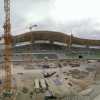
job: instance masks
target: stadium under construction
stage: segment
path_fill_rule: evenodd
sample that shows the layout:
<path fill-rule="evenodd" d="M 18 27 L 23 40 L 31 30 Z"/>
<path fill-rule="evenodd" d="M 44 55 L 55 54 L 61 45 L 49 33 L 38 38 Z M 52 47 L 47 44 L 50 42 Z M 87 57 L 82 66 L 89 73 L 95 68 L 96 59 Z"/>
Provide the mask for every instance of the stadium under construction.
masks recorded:
<path fill-rule="evenodd" d="M 75 37 L 72 35 L 67 35 L 63 33 L 51 31 L 32 31 L 19 35 L 13 36 L 12 53 L 12 60 L 13 64 L 12 69 L 12 87 L 17 91 L 16 96 L 16 100 L 48 100 L 47 98 L 49 98 L 49 100 L 90 100 L 90 99 L 95 100 L 95 97 L 97 97 L 100 93 L 100 82 L 99 84 L 100 76 L 99 66 L 100 64 L 100 50 L 98 47 L 100 43 L 100 40 L 91 40 L 83 39 Z M 0 52 L 1 52 L 0 56 L 1 76 L 0 74 L 1 79 L 0 84 L 1 82 L 1 90 L 2 92 L 4 81 L 4 75 L 5 77 L 4 70 L 4 64 L 3 56 L 4 48 L 1 48 Z M 2 41 L 1 45 L 4 46 L 4 44 Z"/>

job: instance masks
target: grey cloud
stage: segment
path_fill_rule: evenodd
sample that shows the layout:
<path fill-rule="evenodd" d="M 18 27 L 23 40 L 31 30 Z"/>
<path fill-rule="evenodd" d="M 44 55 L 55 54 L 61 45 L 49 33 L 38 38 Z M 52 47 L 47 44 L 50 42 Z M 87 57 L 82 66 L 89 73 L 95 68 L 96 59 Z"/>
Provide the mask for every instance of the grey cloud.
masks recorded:
<path fill-rule="evenodd" d="M 43 20 L 36 23 L 32 22 L 30 23 L 34 24 L 38 24 L 38 27 L 34 29 L 39 30 L 47 30 L 58 31 L 67 33 L 72 31 L 75 36 L 85 38 L 92 38 L 96 37 L 96 39 L 100 39 L 100 31 L 95 29 L 97 28 L 96 27 L 100 28 L 100 23 L 95 21 L 95 19 L 93 19 L 89 18 L 76 21 L 72 21 L 63 23 L 64 24 L 57 22 L 55 22 L 50 16 L 50 7 L 51 7 L 53 2 L 55 1 L 53 0 L 12 0 L 11 6 L 12 6 L 11 12 L 12 18 L 12 28 L 13 34 L 18 32 L 19 34 L 22 29 L 24 30 L 26 28 L 25 24 L 26 26 L 26 21 L 25 17 L 30 13 L 33 13 L 34 16 L 43 16 L 44 18 Z M 3 27 L 4 19 L 3 4 L 3 0 L 0 0 L 0 31 L 1 35 L 3 32 L 2 25 Z"/>

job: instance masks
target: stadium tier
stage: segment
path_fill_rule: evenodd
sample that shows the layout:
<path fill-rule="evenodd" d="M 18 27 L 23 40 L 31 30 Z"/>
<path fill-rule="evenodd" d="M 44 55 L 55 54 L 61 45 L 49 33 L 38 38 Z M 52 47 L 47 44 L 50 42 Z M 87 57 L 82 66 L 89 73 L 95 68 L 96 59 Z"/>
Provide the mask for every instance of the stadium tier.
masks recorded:
<path fill-rule="evenodd" d="M 84 45 L 91 46 L 100 46 L 100 40 L 95 40 L 83 39 L 75 37 L 72 35 L 71 36 L 66 34 L 67 33 L 63 33 L 51 31 L 31 31 L 33 32 L 28 32 L 23 34 L 14 36 L 14 41 L 17 43 L 21 42 L 30 41 L 32 38 L 32 42 L 39 40 L 49 41 L 52 42 L 56 42 L 65 43 L 69 44 L 69 42 L 72 44 Z M 71 42 L 70 40 L 71 38 Z"/>

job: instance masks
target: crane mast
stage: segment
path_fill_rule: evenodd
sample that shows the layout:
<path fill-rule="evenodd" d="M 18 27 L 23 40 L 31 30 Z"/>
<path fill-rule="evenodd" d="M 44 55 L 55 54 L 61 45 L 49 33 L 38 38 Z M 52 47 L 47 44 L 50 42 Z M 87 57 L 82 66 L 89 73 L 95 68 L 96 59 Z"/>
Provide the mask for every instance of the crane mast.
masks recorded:
<path fill-rule="evenodd" d="M 12 53 L 12 49 L 11 51 L 12 47 L 12 41 L 11 30 L 10 15 L 10 0 L 4 0 L 4 8 L 5 16 L 4 31 L 4 41 L 5 45 L 4 54 L 4 64 L 5 76 L 4 85 L 4 89 L 7 93 L 8 90 L 10 92 L 12 88 L 12 74 L 11 69 L 12 63 L 11 61 L 12 57 L 11 59 Z"/>

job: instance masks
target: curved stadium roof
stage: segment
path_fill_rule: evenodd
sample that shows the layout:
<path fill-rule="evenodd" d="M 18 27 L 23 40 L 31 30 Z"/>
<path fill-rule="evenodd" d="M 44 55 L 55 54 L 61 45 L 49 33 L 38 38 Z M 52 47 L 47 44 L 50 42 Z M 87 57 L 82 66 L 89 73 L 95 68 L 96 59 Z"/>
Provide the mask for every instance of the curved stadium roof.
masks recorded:
<path fill-rule="evenodd" d="M 30 41 L 31 37 L 34 39 L 32 39 L 33 41 L 40 40 L 46 40 L 56 42 L 66 43 L 64 42 L 69 43 L 70 39 L 70 35 L 68 35 L 64 33 L 52 31 L 33 31 L 31 32 L 27 32 L 20 35 L 18 35 L 14 36 L 14 41 L 17 43 L 21 42 Z M 100 46 L 100 40 L 97 40 L 83 39 L 72 36 L 71 39 L 72 37 L 72 44 L 85 45 L 96 46 Z"/>

